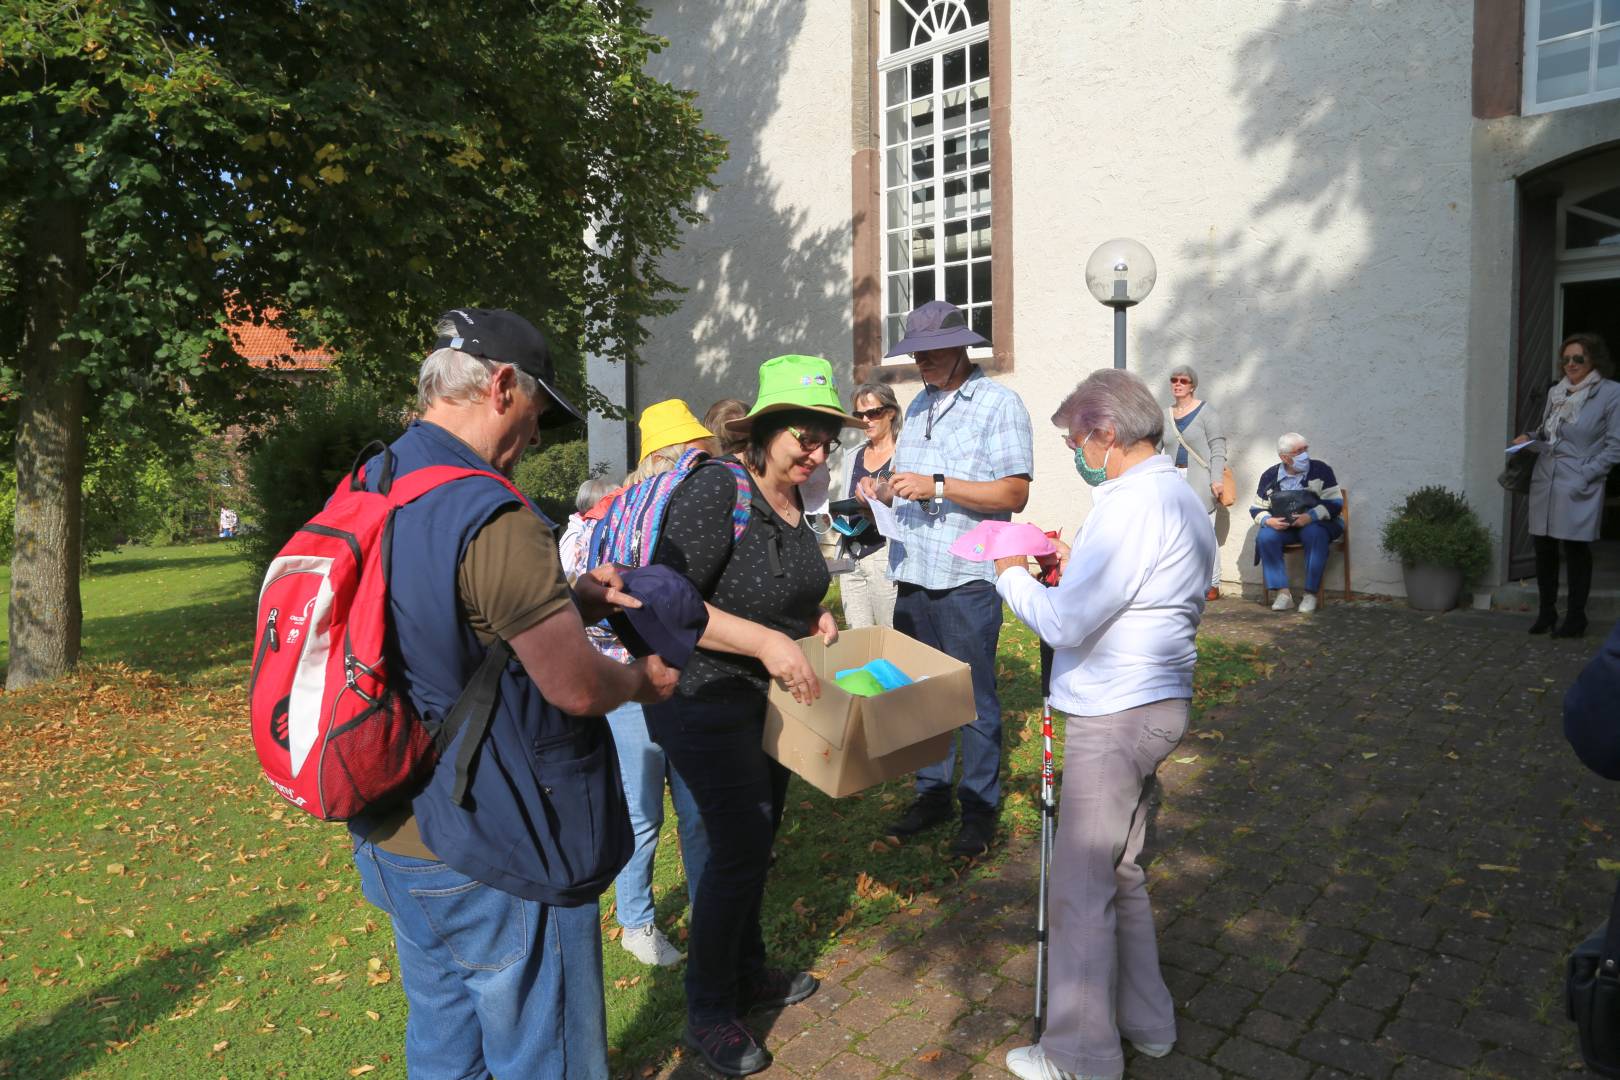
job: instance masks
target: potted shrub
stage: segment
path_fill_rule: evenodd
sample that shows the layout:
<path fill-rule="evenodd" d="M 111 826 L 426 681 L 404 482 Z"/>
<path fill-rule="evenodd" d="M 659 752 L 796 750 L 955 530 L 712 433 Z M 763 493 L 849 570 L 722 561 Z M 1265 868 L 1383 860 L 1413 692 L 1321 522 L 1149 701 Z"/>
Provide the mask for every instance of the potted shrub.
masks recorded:
<path fill-rule="evenodd" d="M 1491 551 L 1491 536 L 1463 497 L 1440 486 L 1427 486 L 1410 493 L 1401 508 L 1384 523 L 1381 538 L 1383 551 L 1401 560 L 1409 605 L 1421 611 L 1445 611 L 1455 607 L 1464 584 L 1477 580 L 1488 567 Z"/>

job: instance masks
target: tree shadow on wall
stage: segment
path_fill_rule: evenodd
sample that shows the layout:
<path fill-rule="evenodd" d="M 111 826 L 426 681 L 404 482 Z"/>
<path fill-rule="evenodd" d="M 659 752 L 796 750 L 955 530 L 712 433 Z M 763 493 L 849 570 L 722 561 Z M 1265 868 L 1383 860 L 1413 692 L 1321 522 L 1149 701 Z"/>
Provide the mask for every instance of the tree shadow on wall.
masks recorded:
<path fill-rule="evenodd" d="M 645 404 L 664 391 L 684 397 L 698 413 L 719 397 L 754 398 L 758 364 L 773 356 L 797 351 L 828 357 L 846 379 L 850 357 L 851 230 L 845 215 L 834 225 L 820 224 L 784 190 L 784 177 L 799 191 L 806 176 L 847 193 L 850 168 L 847 153 L 831 160 L 816 154 L 823 140 L 778 138 L 767 149 L 763 135 L 771 124 L 783 128 L 781 93 L 790 53 L 804 29 L 807 4 L 736 5 L 714 0 L 676 0 L 656 5 L 649 27 L 671 39 L 671 46 L 649 66 L 661 77 L 679 86 L 698 88 L 705 126 L 728 140 L 730 157 L 714 178 L 718 189 L 702 202 L 709 221 L 687 229 L 680 252 L 667 261 L 666 274 L 688 290 L 678 311 L 658 321 L 643 353 L 653 363 L 631 375 L 650 389 L 635 398 Z M 827 79 L 849 80 L 848 51 L 827 59 Z M 849 124 L 847 113 L 806 117 L 806 124 Z"/>
<path fill-rule="evenodd" d="M 1151 385 L 1175 363 L 1195 363 L 1226 427 L 1239 494 L 1230 528 L 1249 532 L 1239 564 L 1245 582 L 1258 585 L 1248 507 L 1261 471 L 1275 463 L 1275 438 L 1299 430 L 1357 496 L 1356 562 L 1369 567 L 1381 561 L 1376 542 L 1383 515 L 1409 486 L 1437 480 L 1456 486 L 1463 476 L 1461 458 L 1436 460 L 1424 433 L 1461 431 L 1465 417 L 1461 381 L 1467 365 L 1470 158 L 1469 11 L 1462 4 L 1374 5 L 1393 19 L 1360 5 L 1320 0 L 1280 6 L 1272 21 L 1229 54 L 1227 93 L 1241 108 L 1234 165 L 1269 178 L 1245 194 L 1212 183 L 1202 208 L 1209 230 L 1167 255 L 1179 302 L 1144 316 L 1140 338 Z"/>

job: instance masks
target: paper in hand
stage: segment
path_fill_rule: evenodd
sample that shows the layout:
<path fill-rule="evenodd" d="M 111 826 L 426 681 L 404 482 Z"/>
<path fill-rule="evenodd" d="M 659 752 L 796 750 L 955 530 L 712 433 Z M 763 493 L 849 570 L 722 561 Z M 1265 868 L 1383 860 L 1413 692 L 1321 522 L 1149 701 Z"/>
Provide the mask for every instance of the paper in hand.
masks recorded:
<path fill-rule="evenodd" d="M 874 523 L 880 535 L 892 540 L 900 540 L 901 536 L 895 512 L 891 507 L 876 499 L 870 499 L 867 507 L 872 515 Z"/>

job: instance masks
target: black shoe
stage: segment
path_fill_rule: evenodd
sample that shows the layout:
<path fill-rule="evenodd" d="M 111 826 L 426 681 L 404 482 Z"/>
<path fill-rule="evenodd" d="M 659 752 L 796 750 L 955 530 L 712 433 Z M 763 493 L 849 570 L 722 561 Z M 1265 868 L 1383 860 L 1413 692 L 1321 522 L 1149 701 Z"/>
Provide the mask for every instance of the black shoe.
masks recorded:
<path fill-rule="evenodd" d="M 751 978 L 743 980 L 739 993 L 739 1012 L 745 1014 L 753 1010 L 782 1007 L 798 1003 L 813 995 L 819 987 L 819 980 L 807 971 L 789 971 L 785 969 L 767 967 Z"/>
<path fill-rule="evenodd" d="M 976 857 L 983 854 L 989 849 L 995 834 L 995 819 L 992 815 L 982 814 L 964 815 L 960 831 L 948 848 L 950 854 L 959 856 Z"/>
<path fill-rule="evenodd" d="M 914 835 L 949 820 L 954 815 L 949 797 L 929 796 L 919 796 L 902 816 L 888 827 L 887 834 L 902 837 Z"/>
<path fill-rule="evenodd" d="M 693 1027 L 689 1022 L 683 1037 L 685 1045 L 697 1051 L 711 1068 L 727 1076 L 741 1077 L 762 1071 L 771 1065 L 771 1056 L 734 1017 L 699 1027 Z"/>
<path fill-rule="evenodd" d="M 1554 638 L 1579 638 L 1584 636 L 1587 626 L 1587 622 L 1584 615 L 1580 616 L 1569 614 L 1550 636 Z"/>
<path fill-rule="evenodd" d="M 1553 609 L 1542 609 L 1537 618 L 1529 628 L 1528 632 L 1533 635 L 1545 633 L 1553 629 L 1557 621 L 1557 612 Z"/>

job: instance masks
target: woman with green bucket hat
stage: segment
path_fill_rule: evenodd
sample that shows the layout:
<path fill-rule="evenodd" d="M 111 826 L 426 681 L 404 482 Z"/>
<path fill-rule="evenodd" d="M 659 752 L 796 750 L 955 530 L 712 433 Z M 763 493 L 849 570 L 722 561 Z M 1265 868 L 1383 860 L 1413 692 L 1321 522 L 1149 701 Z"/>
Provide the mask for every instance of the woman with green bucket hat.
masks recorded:
<path fill-rule="evenodd" d="M 770 359 L 759 369 L 759 392 L 752 410 L 727 424 L 727 432 L 748 439 L 736 456 L 746 469 L 752 492 L 740 493 L 735 472 L 717 464 L 698 466 L 673 494 L 652 561 L 684 574 L 705 598 L 711 618 L 672 700 L 646 710 L 649 731 L 697 802 L 711 849 L 703 866 L 687 868 L 694 877 L 685 981 L 688 1003 L 686 1042 L 723 1075 L 744 1076 L 767 1068 L 771 1057 L 739 1020 L 748 1010 L 789 1005 L 812 995 L 818 984 L 813 975 L 768 966 L 759 918 L 766 874 L 788 782 L 787 770 L 766 756 L 761 745 L 767 692 L 773 678 L 804 704 L 820 696 L 819 682 L 795 639 L 818 632 L 830 643 L 838 636 L 834 618 L 820 605 L 831 579 L 816 536 L 808 525 L 796 488 L 838 447 L 840 429 L 861 424 L 841 407 L 829 362 L 817 357 L 790 355 Z M 733 513 L 741 493 L 749 498 L 749 521 L 741 539 L 733 543 Z"/>

